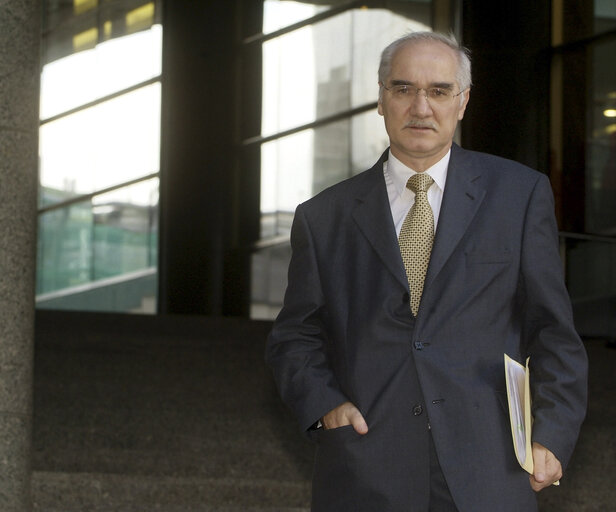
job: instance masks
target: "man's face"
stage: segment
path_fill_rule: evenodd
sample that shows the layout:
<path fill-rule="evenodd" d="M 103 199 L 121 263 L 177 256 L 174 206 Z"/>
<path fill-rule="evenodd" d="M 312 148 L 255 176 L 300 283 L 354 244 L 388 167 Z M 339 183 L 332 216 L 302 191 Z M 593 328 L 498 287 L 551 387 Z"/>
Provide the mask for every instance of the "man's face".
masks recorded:
<path fill-rule="evenodd" d="M 427 99 L 424 91 L 401 98 L 387 90 L 383 90 L 378 105 L 378 113 L 384 116 L 385 126 L 390 139 L 391 150 L 395 157 L 417 172 L 422 172 L 440 160 L 447 152 L 451 146 L 457 122 L 462 119 L 469 97 L 469 91 L 442 103 Z M 393 58 L 390 75 L 383 85 L 387 87 L 398 84 L 407 84 L 423 89 L 434 87 L 450 87 L 454 94 L 460 92 L 456 76 L 458 65 L 457 57 L 453 50 L 439 42 L 422 42 L 408 44 L 399 49 Z"/>

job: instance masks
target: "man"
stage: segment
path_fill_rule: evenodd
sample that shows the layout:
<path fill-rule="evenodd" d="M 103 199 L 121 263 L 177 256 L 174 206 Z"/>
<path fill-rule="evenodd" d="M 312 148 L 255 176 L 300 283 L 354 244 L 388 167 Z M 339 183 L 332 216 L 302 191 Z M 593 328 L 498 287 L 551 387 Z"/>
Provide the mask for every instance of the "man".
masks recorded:
<path fill-rule="evenodd" d="M 431 33 L 414 33 L 394 42 L 383 51 L 379 73 L 379 113 L 383 116 L 391 146 L 372 169 L 328 189 L 297 208 L 291 236 L 293 253 L 284 305 L 270 335 L 266 355 L 283 398 L 317 445 L 314 473 L 312 507 L 315 512 L 534 511 L 537 507 L 534 493 L 558 480 L 572 453 L 585 412 L 587 359 L 572 322 L 569 300 L 563 282 L 550 184 L 545 176 L 519 164 L 493 156 L 463 150 L 452 142 L 457 122 L 462 119 L 470 97 L 470 59 L 453 38 Z M 533 444 L 534 474 L 529 476 L 517 463 L 512 445 L 505 389 L 503 353 L 523 362 L 529 356 L 534 419 Z"/>

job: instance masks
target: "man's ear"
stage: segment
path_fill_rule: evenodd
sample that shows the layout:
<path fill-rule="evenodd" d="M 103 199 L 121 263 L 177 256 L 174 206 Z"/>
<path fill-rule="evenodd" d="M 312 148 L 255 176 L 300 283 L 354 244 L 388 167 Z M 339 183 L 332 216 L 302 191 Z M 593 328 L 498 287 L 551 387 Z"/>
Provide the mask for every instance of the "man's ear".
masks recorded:
<path fill-rule="evenodd" d="M 458 119 L 459 121 L 463 119 L 466 107 L 469 101 L 470 97 L 470 88 L 466 90 L 466 91 L 462 93 L 464 97 L 464 98 L 460 106 L 458 113 Z"/>
<path fill-rule="evenodd" d="M 379 115 L 383 116 L 382 96 L 383 92 L 382 89 L 383 85 L 379 80 L 378 85 L 379 85 L 378 100 L 378 105 L 377 110 L 379 114 Z"/>

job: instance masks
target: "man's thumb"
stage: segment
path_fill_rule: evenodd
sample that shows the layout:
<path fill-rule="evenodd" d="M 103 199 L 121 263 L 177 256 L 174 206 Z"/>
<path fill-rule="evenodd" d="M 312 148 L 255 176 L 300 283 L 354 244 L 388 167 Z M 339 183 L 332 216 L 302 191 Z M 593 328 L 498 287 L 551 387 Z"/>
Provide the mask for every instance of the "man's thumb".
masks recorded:
<path fill-rule="evenodd" d="M 362 415 L 359 411 L 356 411 L 351 420 L 353 426 L 355 430 L 358 434 L 366 434 L 368 431 L 368 427 Z"/>

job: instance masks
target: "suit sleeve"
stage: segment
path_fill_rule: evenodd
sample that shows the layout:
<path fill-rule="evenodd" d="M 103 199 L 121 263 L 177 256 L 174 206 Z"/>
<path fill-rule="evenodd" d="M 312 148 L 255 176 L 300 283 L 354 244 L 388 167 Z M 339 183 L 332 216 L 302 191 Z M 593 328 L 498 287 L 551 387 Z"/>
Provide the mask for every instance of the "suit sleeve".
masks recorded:
<path fill-rule="evenodd" d="M 282 398 L 298 419 L 302 429 L 306 430 L 328 412 L 348 399 L 340 390 L 330 364 L 328 345 L 328 337 L 325 320 L 327 313 L 320 279 L 319 268 L 312 235 L 301 204 L 296 211 L 291 232 L 292 255 L 288 273 L 288 283 L 283 307 L 268 338 L 266 348 L 266 360 L 272 369 L 274 377 Z"/>
<path fill-rule="evenodd" d="M 558 234 L 554 213 L 554 202 L 548 179 L 542 175 L 536 184 L 529 202 L 525 224 L 521 264 L 522 305 L 527 351 L 530 358 L 532 408 L 534 417 L 533 440 L 545 446 L 553 452 L 565 469 L 572 454 L 586 410 L 587 390 L 587 358 L 585 349 L 574 327 L 569 296 L 564 284 L 562 265 L 558 249 Z"/>

